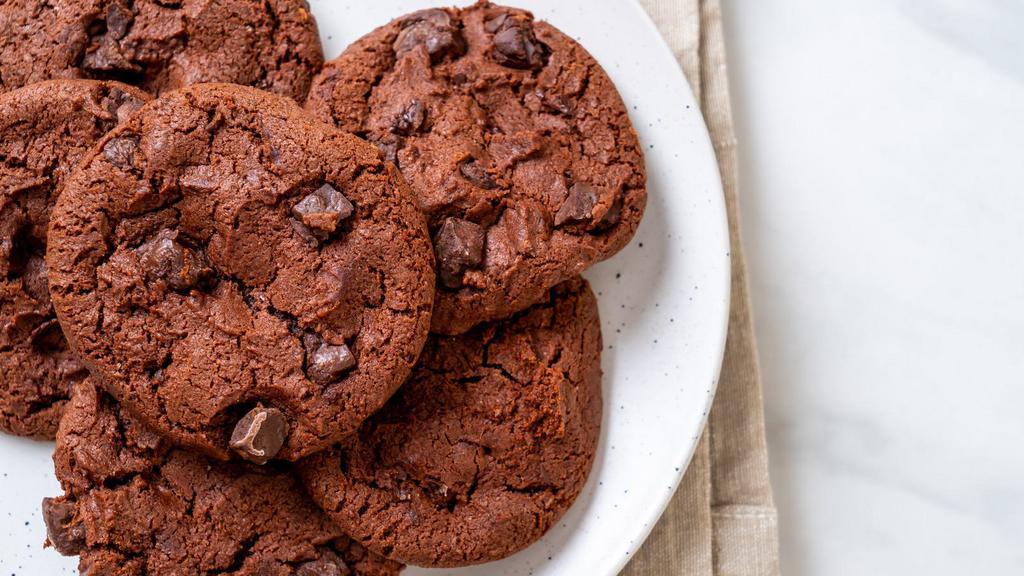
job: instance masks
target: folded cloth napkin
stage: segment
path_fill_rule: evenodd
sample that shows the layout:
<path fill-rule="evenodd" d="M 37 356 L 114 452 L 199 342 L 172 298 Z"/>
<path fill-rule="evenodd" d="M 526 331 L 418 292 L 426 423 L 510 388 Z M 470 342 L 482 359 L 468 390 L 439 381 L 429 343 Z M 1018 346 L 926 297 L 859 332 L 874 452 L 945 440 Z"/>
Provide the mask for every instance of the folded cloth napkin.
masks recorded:
<path fill-rule="evenodd" d="M 747 277 L 737 218 L 737 165 L 719 0 L 641 0 L 677 57 L 703 109 L 721 170 L 730 223 L 732 248 L 732 296 L 728 338 L 717 395 L 704 433 L 681 485 L 661 520 L 622 574 L 626 576 L 774 576 L 779 574 L 777 519 L 769 482 L 760 375 L 753 331 Z"/>

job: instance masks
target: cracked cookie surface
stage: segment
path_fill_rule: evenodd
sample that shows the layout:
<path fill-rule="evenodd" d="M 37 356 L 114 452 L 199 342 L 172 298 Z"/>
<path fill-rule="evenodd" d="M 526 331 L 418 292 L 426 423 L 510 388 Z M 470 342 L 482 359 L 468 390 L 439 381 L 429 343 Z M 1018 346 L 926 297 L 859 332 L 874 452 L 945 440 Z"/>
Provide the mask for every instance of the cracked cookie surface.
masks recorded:
<path fill-rule="evenodd" d="M 643 154 L 620 95 L 606 73 L 584 48 L 546 22 L 537 22 L 526 12 L 482 2 L 464 9 L 430 9 L 406 15 L 360 39 L 335 60 L 329 62 L 315 80 L 305 107 L 320 117 L 377 144 L 386 157 L 397 163 L 416 195 L 419 208 L 427 215 L 438 258 L 438 293 L 432 330 L 455 335 L 482 321 L 504 318 L 542 299 L 548 289 L 621 250 L 637 229 L 646 203 L 646 174 Z"/>
<path fill-rule="evenodd" d="M 461 566 L 507 557 L 538 539 L 562 516 L 582 489 L 593 461 L 601 419 L 601 339 L 596 300 L 585 280 L 575 279 L 550 290 L 549 299 L 506 321 L 479 326 L 466 334 L 454 337 L 432 336 L 412 377 L 382 410 L 370 418 L 350 441 L 299 463 L 299 470 L 314 499 L 346 532 L 374 552 L 410 564 L 424 566 Z"/>
<path fill-rule="evenodd" d="M 44 259 L 50 213 L 63 181 L 86 150 L 151 97 L 135 88 L 120 83 L 79 80 L 62 80 L 41 83 L 0 95 L 0 430 L 24 436 L 53 439 L 73 382 L 86 377 L 87 371 L 68 347 L 51 305 Z"/>
<path fill-rule="evenodd" d="M 153 94 L 200 82 L 225 82 L 249 85 L 303 101 L 313 78 L 323 64 L 323 55 L 316 24 L 305 0 L 63 0 L 57 3 L 45 0 L 5 0 L 0 3 L 0 92 L 43 80 L 55 78 L 84 78 L 113 79 L 136 85 Z"/>
<path fill-rule="evenodd" d="M 212 463 L 199 455 L 173 448 L 86 379 L 76 385 L 58 435 L 54 464 L 65 495 L 43 501 L 43 515 L 48 527 L 48 542 L 61 553 L 80 556 L 81 573 L 119 576 L 188 574 L 197 576 L 219 574 L 274 576 L 391 576 L 399 573 L 401 565 L 370 553 L 347 537 L 312 503 L 290 471 L 237 463 Z"/>
<path fill-rule="evenodd" d="M 222 460 L 236 454 L 259 464 L 274 458 L 292 460 L 324 448 L 348 434 L 388 399 L 409 373 L 427 337 L 433 294 L 433 259 L 424 219 L 416 210 L 402 176 L 367 143 L 320 123 L 288 99 L 240 86 L 199 85 L 168 94 L 150 104 L 92 148 L 69 181 L 50 221 L 48 256 L 52 301 L 71 344 L 104 387 L 160 434 Z"/>

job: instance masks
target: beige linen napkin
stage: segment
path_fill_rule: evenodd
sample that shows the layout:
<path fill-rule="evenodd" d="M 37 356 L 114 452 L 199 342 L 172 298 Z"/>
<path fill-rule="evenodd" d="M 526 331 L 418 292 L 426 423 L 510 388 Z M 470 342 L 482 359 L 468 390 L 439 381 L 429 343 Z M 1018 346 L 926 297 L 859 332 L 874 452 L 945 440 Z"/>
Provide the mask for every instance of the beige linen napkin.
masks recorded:
<path fill-rule="evenodd" d="M 703 109 L 718 159 L 727 202 L 732 244 L 732 302 L 725 356 L 717 393 L 705 432 L 679 489 L 658 525 L 622 574 L 626 576 L 774 576 L 779 574 L 777 520 L 769 482 L 760 377 L 752 323 L 746 271 L 737 218 L 737 165 L 719 0 L 641 0 L 677 57 Z"/>

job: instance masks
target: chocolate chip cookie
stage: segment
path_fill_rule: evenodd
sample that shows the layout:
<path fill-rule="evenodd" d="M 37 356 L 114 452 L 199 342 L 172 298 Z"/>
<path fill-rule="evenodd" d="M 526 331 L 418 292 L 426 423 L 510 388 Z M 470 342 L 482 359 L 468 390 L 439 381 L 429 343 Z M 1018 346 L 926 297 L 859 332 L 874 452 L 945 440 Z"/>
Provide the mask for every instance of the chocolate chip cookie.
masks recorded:
<path fill-rule="evenodd" d="M 248 85 L 304 100 L 312 79 L 324 62 L 316 24 L 304 0 L 64 0 L 55 3 L 44 0 L 5 0 L 0 3 L 0 92 L 51 78 L 83 78 L 114 79 L 139 86 L 154 94 L 199 82 L 227 82 Z"/>
<path fill-rule="evenodd" d="M 71 384 L 88 373 L 69 349 L 51 306 L 44 258 L 50 212 L 62 185 L 72 167 L 91 145 L 150 98 L 141 91 L 119 83 L 79 80 L 63 80 L 42 83 L 0 95 L 0 430 L 19 435 L 53 439 Z"/>
<path fill-rule="evenodd" d="M 60 427 L 54 461 L 65 495 L 43 501 L 43 516 L 47 526 L 49 544 L 65 555 L 80 555 L 80 573 L 117 576 L 186 574 L 195 576 L 211 574 L 306 576 L 383 576 L 399 574 L 401 566 L 366 551 L 361 545 L 350 540 L 308 499 L 298 481 L 288 471 L 237 463 L 211 463 L 199 455 L 174 449 L 87 380 L 77 385 Z"/>
<path fill-rule="evenodd" d="M 459 337 L 432 336 L 411 379 L 349 442 L 300 463 L 300 472 L 314 498 L 342 528 L 372 551 L 406 563 L 424 566 L 459 566 L 504 558 L 537 540 L 560 518 L 582 489 L 594 457 L 601 416 L 601 338 L 596 301 L 586 282 L 577 278 L 552 289 L 547 300 L 504 322 L 482 325 Z"/>
<path fill-rule="evenodd" d="M 535 21 L 530 13 L 481 2 L 465 9 L 430 9 L 404 16 L 358 40 L 315 79 L 306 107 L 322 118 L 378 144 L 386 157 L 396 162 L 413 189 L 420 209 L 427 214 L 438 260 L 438 290 L 433 331 L 450 334 L 461 333 L 478 322 L 506 317 L 542 299 L 548 289 L 620 250 L 634 234 L 646 204 L 646 176 L 643 154 L 623 103 L 612 81 L 584 48 L 546 22 Z"/>
<path fill-rule="evenodd" d="M 47 256 L 53 302 L 71 345 L 107 389 L 161 435 L 223 460 L 233 454 L 261 464 L 272 458 L 291 460 L 318 451 L 352 432 L 393 393 L 410 372 L 427 337 L 434 288 L 433 257 L 424 217 L 417 211 L 401 175 L 366 142 L 321 123 L 286 98 L 240 86 L 211 84 L 188 87 L 154 101 L 96 145 L 69 180 L 51 218 Z"/>

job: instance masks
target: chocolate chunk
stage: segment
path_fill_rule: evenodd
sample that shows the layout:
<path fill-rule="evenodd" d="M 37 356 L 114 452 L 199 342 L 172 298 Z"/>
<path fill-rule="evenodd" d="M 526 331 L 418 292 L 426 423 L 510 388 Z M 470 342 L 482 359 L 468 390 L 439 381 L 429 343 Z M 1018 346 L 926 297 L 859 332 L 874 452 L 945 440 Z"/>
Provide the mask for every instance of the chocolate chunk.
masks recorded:
<path fill-rule="evenodd" d="M 279 452 L 287 437 L 289 428 L 284 414 L 279 410 L 272 408 L 256 407 L 247 413 L 235 426 L 230 441 L 229 446 L 245 459 L 256 464 L 263 465 L 275 456 Z"/>
<path fill-rule="evenodd" d="M 129 98 L 116 109 L 116 119 L 118 123 L 124 123 L 130 115 L 141 109 L 144 104 L 142 101 Z"/>
<path fill-rule="evenodd" d="M 82 61 L 82 68 L 93 71 L 114 72 L 141 72 L 142 68 L 125 57 L 115 38 L 106 35 L 97 49 L 86 54 Z"/>
<path fill-rule="evenodd" d="M 461 287 L 463 283 L 463 275 L 467 269 L 477 267 L 482 263 L 485 234 L 484 229 L 475 223 L 449 216 L 444 222 L 435 239 L 435 249 L 438 261 L 440 279 L 443 285 L 449 288 L 454 289 Z"/>
<path fill-rule="evenodd" d="M 329 184 L 324 184 L 314 192 L 306 196 L 292 208 L 292 215 L 305 226 L 309 228 L 312 234 L 320 240 L 324 240 L 336 231 L 337 226 L 341 221 L 350 217 L 354 211 L 352 203 L 340 192 Z"/>
<path fill-rule="evenodd" d="M 523 14 L 502 14 L 488 21 L 486 25 L 487 30 L 494 34 L 493 41 L 494 45 L 493 56 L 498 63 L 508 67 L 520 69 L 538 69 L 543 68 L 550 53 L 549 48 L 537 39 L 533 30 L 532 22 Z"/>
<path fill-rule="evenodd" d="M 454 504 L 456 500 L 456 494 L 447 485 L 441 482 L 428 478 L 423 481 L 422 485 L 424 493 L 429 500 L 439 509 L 451 508 Z"/>
<path fill-rule="evenodd" d="M 398 152 L 402 146 L 403 142 L 403 138 L 392 134 L 388 134 L 378 138 L 372 138 L 371 141 L 377 146 L 385 160 L 393 163 L 398 164 Z"/>
<path fill-rule="evenodd" d="M 134 19 L 134 16 L 130 8 L 115 2 L 107 6 L 106 20 L 107 32 L 113 38 L 119 40 L 125 37 Z"/>
<path fill-rule="evenodd" d="M 127 94 L 122 90 L 118 88 L 111 88 L 107 94 L 102 100 L 103 108 L 109 113 L 111 118 L 116 117 L 116 113 L 118 109 L 128 98 Z"/>
<path fill-rule="evenodd" d="M 22 287 L 26 293 L 38 302 L 49 304 L 50 300 L 48 286 L 46 260 L 38 255 L 33 254 L 28 259 L 25 265 L 21 280 Z"/>
<path fill-rule="evenodd" d="M 398 34 L 393 46 L 397 58 L 400 58 L 408 52 L 421 45 L 425 46 L 433 64 L 443 60 L 446 56 L 450 55 L 454 58 L 461 56 L 466 50 L 466 43 L 459 28 L 452 20 L 451 16 L 445 10 L 437 9 L 428 9 L 416 12 L 405 18 L 401 24 L 401 30 Z"/>
<path fill-rule="evenodd" d="M 462 175 L 466 180 L 475 185 L 485 189 L 493 189 L 497 187 L 496 182 L 486 169 L 479 164 L 476 160 L 470 160 L 460 165 L 460 171 Z"/>
<path fill-rule="evenodd" d="M 124 169 L 128 169 L 132 167 L 135 154 L 139 146 L 139 139 L 134 136 L 124 136 L 113 138 L 104 145 L 103 150 L 104 157 L 112 164 L 117 167 Z"/>
<path fill-rule="evenodd" d="M 349 576 L 351 572 L 344 560 L 332 552 L 326 550 L 322 555 L 320 559 L 307 562 L 299 566 L 295 576 Z"/>
<path fill-rule="evenodd" d="M 330 345 L 322 342 L 314 351 L 307 350 L 307 364 L 306 373 L 310 379 L 319 384 L 327 384 L 333 382 L 343 373 L 356 366 L 356 360 L 354 356 L 346 345 Z"/>
<path fill-rule="evenodd" d="M 43 519 L 47 529 L 47 540 L 61 554 L 67 556 L 77 555 L 85 545 L 86 541 L 84 525 L 74 522 L 75 508 L 72 503 L 51 498 L 44 498 L 42 502 Z"/>
<path fill-rule="evenodd" d="M 537 93 L 544 108 L 550 111 L 565 115 L 571 114 L 574 106 L 566 97 L 560 95 L 544 94 L 542 91 Z"/>
<path fill-rule="evenodd" d="M 407 136 L 419 131 L 425 123 L 427 111 L 425 105 L 418 99 L 413 99 L 407 107 L 396 117 L 392 128 L 392 132 Z"/>
<path fill-rule="evenodd" d="M 318 246 L 320 241 L 316 235 L 314 235 L 312 231 L 302 223 L 294 219 L 290 219 L 291 228 L 308 244 L 314 247 Z"/>
<path fill-rule="evenodd" d="M 621 195 L 617 195 L 608 208 L 600 217 L 595 224 L 594 228 L 598 230 L 604 230 L 612 227 L 618 223 L 621 219 L 623 203 L 623 199 Z"/>
<path fill-rule="evenodd" d="M 130 94 L 118 88 L 112 87 L 102 101 L 102 107 L 109 115 L 109 119 L 118 121 L 116 123 L 121 123 L 125 121 L 129 115 L 141 108 L 144 102 L 136 98 Z"/>
<path fill-rule="evenodd" d="M 165 229 L 159 232 L 155 238 L 143 244 L 136 249 L 147 278 L 151 281 L 161 280 L 174 290 L 188 290 L 195 287 L 203 280 L 213 275 L 213 270 L 207 265 L 202 256 L 195 251 L 182 245 L 178 240 L 178 232 Z"/>
<path fill-rule="evenodd" d="M 612 227 L 620 221 L 623 207 L 623 198 L 617 194 L 610 202 L 604 201 L 599 197 L 599 190 L 590 184 L 580 182 L 573 185 L 566 199 L 556 214 L 555 219 L 556 227 L 568 223 L 577 223 L 592 222 L 590 228 L 594 230 L 604 230 Z"/>
<path fill-rule="evenodd" d="M 593 210 L 598 200 L 597 190 L 589 184 L 580 182 L 573 185 L 566 199 L 555 215 L 555 223 L 557 227 L 567 223 L 589 222 L 593 216 Z"/>

